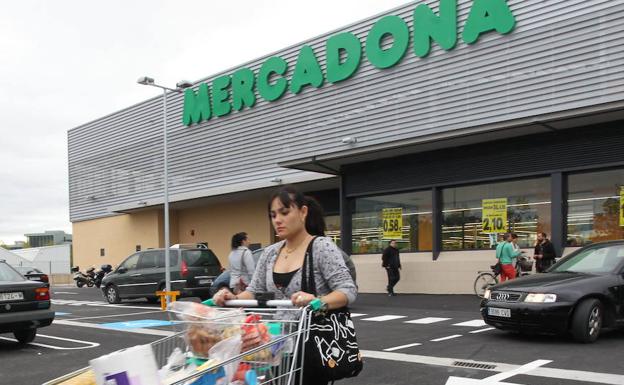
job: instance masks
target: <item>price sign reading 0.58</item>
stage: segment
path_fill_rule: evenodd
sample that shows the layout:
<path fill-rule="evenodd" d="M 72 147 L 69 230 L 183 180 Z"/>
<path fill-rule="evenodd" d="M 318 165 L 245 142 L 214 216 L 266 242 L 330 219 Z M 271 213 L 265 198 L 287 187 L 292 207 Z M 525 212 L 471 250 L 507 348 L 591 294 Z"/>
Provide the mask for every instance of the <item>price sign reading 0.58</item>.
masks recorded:
<path fill-rule="evenodd" d="M 382 212 L 383 239 L 402 239 L 402 227 L 403 225 L 402 218 L 403 208 L 384 208 Z"/>

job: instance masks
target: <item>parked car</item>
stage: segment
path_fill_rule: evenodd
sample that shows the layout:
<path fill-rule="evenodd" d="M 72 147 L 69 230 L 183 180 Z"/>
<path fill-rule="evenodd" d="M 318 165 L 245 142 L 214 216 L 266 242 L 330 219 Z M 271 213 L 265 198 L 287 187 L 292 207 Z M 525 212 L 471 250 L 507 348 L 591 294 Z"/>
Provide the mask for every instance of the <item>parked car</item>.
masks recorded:
<path fill-rule="evenodd" d="M 213 295 L 222 288 L 227 287 L 229 288 L 230 280 L 231 275 L 229 270 L 225 269 L 214 281 L 211 290 L 210 294 Z M 265 248 L 260 248 L 252 251 L 252 256 L 256 265 L 257 265 L 259 259 L 261 255 Z"/>
<path fill-rule="evenodd" d="M 146 297 L 151 302 L 157 302 L 155 291 L 165 290 L 165 249 L 152 249 L 138 252 L 128 257 L 112 272 L 103 278 L 101 288 L 105 297 L 109 303 L 119 303 L 123 299 Z M 215 254 L 208 248 L 199 248 L 195 246 L 191 248 L 170 248 L 171 290 L 180 291 L 182 297 L 198 297 L 205 299 L 210 297 L 210 289 L 214 280 L 223 270 L 219 261 Z"/>
<path fill-rule="evenodd" d="M 0 333 L 6 333 L 11 332 L 20 343 L 25 344 L 33 341 L 36 336 L 37 328 L 48 326 L 53 322 L 55 313 L 50 308 L 50 293 L 48 285 L 42 282 L 31 281 L 25 278 L 3 260 L 0 260 Z"/>
<path fill-rule="evenodd" d="M 554 334 L 571 333 L 576 340 L 587 343 L 595 341 L 603 328 L 624 327 L 624 240 L 592 244 L 582 248 L 561 259 L 544 274 L 536 274 L 499 284 L 486 291 L 481 306 L 482 317 L 486 323 L 500 329 L 506 330 Z"/>
<path fill-rule="evenodd" d="M 22 266 L 11 266 L 16 270 L 22 275 L 29 280 L 36 281 L 45 282 L 49 287 L 49 279 L 48 275 L 44 273 L 40 270 L 36 268 L 32 267 Z"/>

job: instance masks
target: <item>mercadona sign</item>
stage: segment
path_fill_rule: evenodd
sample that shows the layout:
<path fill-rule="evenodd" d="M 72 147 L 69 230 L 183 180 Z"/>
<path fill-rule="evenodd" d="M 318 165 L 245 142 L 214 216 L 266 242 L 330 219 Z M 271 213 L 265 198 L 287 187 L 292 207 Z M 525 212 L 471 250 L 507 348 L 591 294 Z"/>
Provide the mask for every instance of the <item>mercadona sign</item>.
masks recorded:
<path fill-rule="evenodd" d="M 184 97 L 183 122 L 186 126 L 216 117 L 226 116 L 233 110 L 239 111 L 245 108 L 253 108 L 256 102 L 256 93 L 265 100 L 270 102 L 280 99 L 287 91 L 296 95 L 305 87 L 321 87 L 325 82 L 336 83 L 346 80 L 355 74 L 361 63 L 363 51 L 368 61 L 376 68 L 385 69 L 395 66 L 407 53 L 410 39 L 410 29 L 406 21 L 396 15 L 388 15 L 377 20 L 368 33 L 363 46 L 359 38 L 351 32 L 342 32 L 328 38 L 325 45 L 326 68 L 324 73 L 312 47 L 305 45 L 301 47 L 290 79 L 286 78 L 289 63 L 279 56 L 272 56 L 262 63 L 257 73 L 248 68 L 242 68 L 231 74 L 214 78 L 211 84 L 201 83 L 196 90 L 186 89 Z M 413 54 L 423 59 L 429 54 L 433 41 L 445 50 L 454 49 L 458 39 L 457 0 L 440 0 L 438 15 L 425 4 L 419 5 L 414 9 L 412 34 Z M 474 44 L 482 34 L 493 31 L 503 34 L 511 32 L 515 25 L 515 18 L 505 0 L 474 0 L 461 33 L 462 40 L 467 44 Z M 384 46 L 383 41 L 390 36 L 392 44 Z"/>

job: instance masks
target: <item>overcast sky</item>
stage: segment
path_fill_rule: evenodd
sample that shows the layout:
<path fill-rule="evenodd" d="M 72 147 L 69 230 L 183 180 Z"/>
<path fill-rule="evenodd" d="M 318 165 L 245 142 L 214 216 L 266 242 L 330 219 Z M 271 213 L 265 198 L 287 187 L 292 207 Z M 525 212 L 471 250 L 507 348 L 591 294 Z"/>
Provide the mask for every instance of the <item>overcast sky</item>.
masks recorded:
<path fill-rule="evenodd" d="M 158 89 L 136 85 L 137 78 L 143 75 L 154 77 L 159 83 L 173 85 L 180 79 L 197 80 L 409 2 L 405 0 L 361 0 L 269 1 L 257 0 L 235 1 L 160 1 L 150 0 L 136 1 L 21 0 L 0 2 L 0 184 L 0 242 L 11 244 L 17 240 L 25 240 L 22 234 L 47 230 L 71 230 L 68 207 L 67 130 L 159 94 Z"/>

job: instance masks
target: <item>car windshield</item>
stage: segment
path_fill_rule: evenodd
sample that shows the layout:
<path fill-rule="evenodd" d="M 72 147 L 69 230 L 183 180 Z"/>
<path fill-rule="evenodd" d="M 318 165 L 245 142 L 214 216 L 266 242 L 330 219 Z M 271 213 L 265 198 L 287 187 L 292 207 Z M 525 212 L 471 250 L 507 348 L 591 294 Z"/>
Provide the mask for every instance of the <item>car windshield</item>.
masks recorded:
<path fill-rule="evenodd" d="M 194 267 L 198 267 L 214 265 L 218 265 L 220 264 L 216 256 L 211 250 L 207 249 L 208 250 L 183 250 L 182 254 L 188 265 Z"/>
<path fill-rule="evenodd" d="M 43 273 L 37 269 L 32 267 L 22 266 L 14 267 L 15 271 L 16 270 L 22 274 L 39 273 Z"/>
<path fill-rule="evenodd" d="M 4 263 L 0 263 L 0 282 L 8 282 L 23 281 L 26 279 L 23 277 L 17 272 L 12 268 Z"/>
<path fill-rule="evenodd" d="M 552 268 L 551 272 L 569 272 L 582 273 L 597 274 L 613 272 L 624 260 L 624 245 L 606 245 L 594 246 L 582 249 L 566 258 Z"/>

